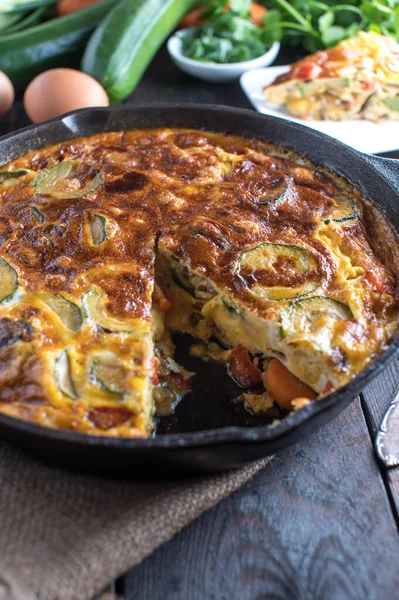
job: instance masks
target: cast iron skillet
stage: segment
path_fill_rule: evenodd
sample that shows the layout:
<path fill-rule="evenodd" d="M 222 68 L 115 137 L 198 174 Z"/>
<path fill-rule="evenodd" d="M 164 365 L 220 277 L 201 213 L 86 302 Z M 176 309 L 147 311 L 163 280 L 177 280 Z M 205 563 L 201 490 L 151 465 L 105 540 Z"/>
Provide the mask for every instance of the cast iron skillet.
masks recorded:
<path fill-rule="evenodd" d="M 222 413 L 228 415 L 227 405 L 238 407 L 231 402 L 222 403 L 226 384 L 226 395 L 232 394 L 224 374 L 208 364 L 197 367 L 203 372 L 197 379 L 202 385 L 201 397 L 194 401 L 182 400 L 179 418 L 172 417 L 166 426 L 160 425 L 158 434 L 147 440 L 118 439 L 92 436 L 49 429 L 0 414 L 0 430 L 3 438 L 43 458 L 68 466 L 87 470 L 130 471 L 133 475 L 139 472 L 177 474 L 184 471 L 215 471 L 234 467 L 275 452 L 303 438 L 342 411 L 357 395 L 367 382 L 377 375 L 395 354 L 399 346 L 399 337 L 395 338 L 387 350 L 372 364 L 349 383 L 320 401 L 311 404 L 272 428 L 246 420 L 238 408 L 234 418 L 218 419 Z M 164 127 L 187 127 L 254 137 L 292 149 L 320 165 L 328 167 L 346 178 L 372 200 L 390 223 L 395 232 L 399 234 L 399 167 L 396 161 L 363 154 L 325 135 L 289 121 L 261 115 L 251 111 L 224 107 L 196 105 L 150 105 L 152 106 L 103 108 L 81 110 L 39 125 L 33 125 L 0 139 L 0 163 L 3 164 L 31 150 L 80 136 L 87 136 L 101 132 L 133 128 Z"/>

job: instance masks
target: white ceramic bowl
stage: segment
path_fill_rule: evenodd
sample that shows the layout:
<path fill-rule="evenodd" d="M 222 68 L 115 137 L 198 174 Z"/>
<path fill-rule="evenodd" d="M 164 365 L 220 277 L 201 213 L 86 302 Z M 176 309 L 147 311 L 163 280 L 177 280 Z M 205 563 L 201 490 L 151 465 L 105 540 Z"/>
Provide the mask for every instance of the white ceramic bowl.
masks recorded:
<path fill-rule="evenodd" d="M 275 60 L 280 48 L 280 42 L 274 42 L 269 50 L 264 54 L 252 60 L 235 63 L 224 64 L 200 62 L 184 56 L 182 52 L 182 38 L 188 29 L 184 29 L 171 36 L 168 40 L 167 45 L 168 51 L 173 61 L 182 71 L 200 79 L 214 83 L 223 83 L 237 79 L 246 71 L 257 68 L 265 67 L 269 65 Z"/>

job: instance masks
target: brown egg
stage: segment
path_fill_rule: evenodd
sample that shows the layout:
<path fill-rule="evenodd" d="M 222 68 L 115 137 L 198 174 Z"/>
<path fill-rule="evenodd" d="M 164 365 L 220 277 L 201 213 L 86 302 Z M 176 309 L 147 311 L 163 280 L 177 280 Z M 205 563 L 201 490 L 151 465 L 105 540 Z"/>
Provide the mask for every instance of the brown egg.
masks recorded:
<path fill-rule="evenodd" d="M 4 115 L 12 106 L 14 101 L 15 94 L 13 85 L 11 81 L 6 74 L 0 71 L 0 117 Z"/>
<path fill-rule="evenodd" d="M 46 71 L 35 77 L 26 89 L 24 96 L 24 106 L 27 114 L 33 122 L 39 122 L 59 116 L 67 112 L 81 108 L 99 106 L 109 106 L 109 100 L 104 88 L 92 77 L 82 72 L 73 69 L 63 68 L 58 68 Z"/>

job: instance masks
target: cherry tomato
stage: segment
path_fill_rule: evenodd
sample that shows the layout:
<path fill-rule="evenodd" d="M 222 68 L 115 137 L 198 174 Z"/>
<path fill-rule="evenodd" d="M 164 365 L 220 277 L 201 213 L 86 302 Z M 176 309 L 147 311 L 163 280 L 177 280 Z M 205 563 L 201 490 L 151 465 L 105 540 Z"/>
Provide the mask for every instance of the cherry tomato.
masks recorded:
<path fill-rule="evenodd" d="M 293 73 L 294 77 L 303 80 L 310 80 L 314 79 L 318 77 L 322 71 L 322 67 L 321 67 L 315 63 L 309 62 L 305 62 L 300 64 L 295 68 Z"/>
<path fill-rule="evenodd" d="M 83 9 L 94 4 L 99 2 L 101 0 L 60 0 L 57 4 L 56 10 L 58 16 L 64 16 Z"/>
<path fill-rule="evenodd" d="M 201 16 L 205 10 L 205 7 L 201 7 L 193 10 L 186 14 L 180 22 L 177 29 L 182 29 L 193 26 L 199 26 L 205 23 L 205 20 L 201 19 Z"/>
<path fill-rule="evenodd" d="M 156 386 L 159 384 L 158 367 L 158 361 L 156 357 L 153 357 L 152 360 L 153 376 L 152 374 L 151 380 L 153 385 Z"/>
<path fill-rule="evenodd" d="M 178 393 L 182 393 L 185 392 L 190 389 L 190 385 L 187 381 L 180 373 L 173 372 L 170 374 L 170 378 L 174 387 Z"/>
<path fill-rule="evenodd" d="M 362 81 L 360 82 L 363 89 L 367 91 L 372 89 L 374 87 L 374 83 L 371 81 Z"/>
<path fill-rule="evenodd" d="M 154 287 L 154 292 L 153 294 L 154 300 L 158 308 L 161 313 L 166 314 L 172 309 L 173 305 L 167 294 L 166 288 L 157 282 Z"/>
<path fill-rule="evenodd" d="M 327 394 L 335 389 L 331 381 L 327 381 L 326 385 L 323 391 L 323 394 Z"/>
<path fill-rule="evenodd" d="M 247 388 L 254 387 L 262 381 L 262 373 L 254 364 L 250 354 L 244 346 L 240 345 L 232 350 L 229 361 L 230 371 L 231 375 L 237 382 L 240 386 Z"/>
<path fill-rule="evenodd" d="M 116 426 L 120 425 L 128 420 L 132 416 L 132 412 L 128 409 L 120 407 L 105 406 L 95 408 L 89 413 L 88 418 L 98 429 L 107 430 Z"/>
<path fill-rule="evenodd" d="M 201 16 L 205 11 L 207 7 L 201 7 L 193 10 L 188 13 L 180 22 L 178 26 L 179 30 L 187 27 L 203 25 L 207 20 L 201 18 Z M 252 20 L 256 25 L 261 26 L 263 25 L 263 19 L 267 12 L 267 9 L 257 3 L 252 3 L 250 7 L 250 15 Z M 228 12 L 230 7 L 228 2 L 224 9 L 224 12 Z"/>

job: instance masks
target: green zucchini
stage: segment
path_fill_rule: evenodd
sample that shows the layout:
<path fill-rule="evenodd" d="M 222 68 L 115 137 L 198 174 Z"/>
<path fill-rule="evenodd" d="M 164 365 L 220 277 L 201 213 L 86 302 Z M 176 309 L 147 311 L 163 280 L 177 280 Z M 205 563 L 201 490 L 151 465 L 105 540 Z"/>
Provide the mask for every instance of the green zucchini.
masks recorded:
<path fill-rule="evenodd" d="M 80 198 L 96 190 L 103 182 L 103 178 L 100 172 L 91 172 L 89 167 L 79 161 L 65 161 L 55 164 L 42 171 L 36 179 L 34 187 L 35 194 L 48 195 L 58 199 L 73 199 Z M 82 183 L 82 170 L 87 172 L 87 177 Z"/>
<path fill-rule="evenodd" d="M 327 86 L 329 90 L 337 89 L 337 93 L 339 93 L 339 88 L 348 87 L 351 83 L 353 79 L 346 77 L 341 78 L 320 78 L 309 81 L 306 83 L 299 83 L 298 88 L 301 96 L 305 96 L 316 93 L 320 88 L 323 88 Z"/>
<path fill-rule="evenodd" d="M 327 225 L 330 221 L 339 222 L 344 222 L 350 220 L 354 220 L 356 217 L 356 205 L 355 200 L 344 194 L 340 194 L 332 198 L 334 204 L 328 216 L 324 221 Z"/>
<path fill-rule="evenodd" d="M 92 360 L 90 373 L 93 380 L 99 385 L 101 390 L 119 395 L 125 393 L 126 383 L 126 372 L 118 357 L 113 352 L 107 351 L 103 351 L 103 352 L 96 354 Z"/>
<path fill-rule="evenodd" d="M 138 330 L 137 328 L 127 321 L 122 321 L 107 314 L 106 308 L 100 290 L 95 287 L 84 294 L 82 298 L 83 306 L 88 317 L 106 331 L 120 333 L 132 333 Z"/>
<path fill-rule="evenodd" d="M 58 0 L 2 0 L 0 8 L 1 12 L 9 13 L 22 11 L 26 11 L 30 10 L 47 5 L 54 4 Z"/>
<path fill-rule="evenodd" d="M 163 42 L 194 3 L 193 0 L 122 0 L 107 16 L 99 25 L 89 40 L 84 53 L 82 63 L 82 70 L 97 79 L 104 87 L 112 104 L 125 99 L 134 89 L 154 55 Z"/>
<path fill-rule="evenodd" d="M 17 289 L 18 285 L 18 277 L 17 273 L 13 267 L 6 261 L 0 257 L 0 303 L 7 299 L 11 297 Z"/>
<path fill-rule="evenodd" d="M 57 357 L 55 364 L 55 376 L 58 387 L 61 393 L 74 400 L 77 396 L 70 372 L 70 366 L 69 359 L 66 349 Z"/>
<path fill-rule="evenodd" d="M 399 96 L 397 96 L 388 98 L 382 100 L 383 104 L 393 111 L 399 111 Z"/>
<path fill-rule="evenodd" d="M 93 244 L 98 245 L 102 244 L 107 238 L 106 218 L 100 215 L 92 213 L 88 213 L 88 224 Z"/>
<path fill-rule="evenodd" d="M 45 221 L 45 217 L 35 206 L 31 206 L 31 210 L 33 214 L 39 222 L 39 223 L 43 224 Z"/>
<path fill-rule="evenodd" d="M 173 269 L 172 272 L 172 277 L 175 284 L 179 287 L 185 291 L 191 296 L 196 299 L 195 291 L 194 287 L 183 277 L 182 277 L 177 269 Z"/>
<path fill-rule="evenodd" d="M 20 22 L 23 17 L 23 13 L 4 13 L 0 12 L 0 35 L 4 35 L 4 32 L 7 31 L 14 26 L 16 26 L 18 22 Z"/>
<path fill-rule="evenodd" d="M 64 325 L 69 329 L 75 332 L 79 330 L 82 324 L 82 316 L 80 308 L 75 304 L 63 296 L 59 294 L 44 293 L 41 296 L 42 301 L 54 312 L 56 313 Z"/>
<path fill-rule="evenodd" d="M 44 15 L 48 7 L 44 6 L 26 14 L 24 13 L 20 13 L 24 17 L 19 19 L 16 23 L 11 26 L 7 27 L 6 31 L 1 31 L 1 36 L 8 35 L 27 29 L 39 23 Z M 12 14 L 13 17 L 19 13 L 8 13 L 8 15 Z"/>
<path fill-rule="evenodd" d="M 271 187 L 262 197 L 257 200 L 257 205 L 270 205 L 282 201 L 287 198 L 290 191 L 290 186 L 288 180 L 283 179 L 277 182 L 277 185 Z"/>
<path fill-rule="evenodd" d="M 14 33 L 0 38 L 0 70 L 6 73 L 15 84 L 22 84 L 28 82 L 36 75 L 48 69 L 63 66 L 71 67 L 78 58 L 78 54 L 84 46 L 95 28 L 103 18 L 119 0 L 101 0 L 103 1 L 69 15 L 52 19 L 20 32 Z"/>
<path fill-rule="evenodd" d="M 16 170 L 14 171 L 0 171 L 0 187 L 7 188 L 13 187 L 18 184 L 20 178 L 29 173 L 27 170 Z"/>
<path fill-rule="evenodd" d="M 314 267 L 314 260 L 306 250 L 300 247 L 291 245 L 267 243 L 263 243 L 241 254 L 239 260 L 239 271 L 246 270 L 255 273 L 258 271 L 269 271 L 278 273 L 279 266 L 278 260 L 287 260 L 294 264 L 297 272 L 304 275 L 311 275 Z M 311 293 L 318 287 L 318 282 L 309 280 L 297 286 L 293 286 L 287 287 L 278 285 L 269 287 L 255 283 L 250 289 L 251 293 L 258 297 L 273 300 L 282 300 L 297 297 Z"/>
<path fill-rule="evenodd" d="M 28 171 L 26 170 L 17 170 L 13 171 L 0 171 L 0 176 L 1 180 L 6 181 L 4 180 L 16 179 L 28 173 Z"/>
<path fill-rule="evenodd" d="M 349 307 L 342 303 L 327 297 L 319 296 L 315 296 L 294 302 L 286 309 L 281 312 L 281 330 L 283 337 L 291 333 L 295 334 L 300 333 L 306 334 L 318 328 L 318 322 L 321 327 L 323 325 L 319 322 L 322 317 L 328 317 L 337 320 L 344 320 L 353 319 L 353 315 Z"/>
<path fill-rule="evenodd" d="M 225 298 L 222 298 L 222 302 L 224 306 L 229 312 L 232 317 L 240 317 L 239 313 L 238 313 L 236 308 L 231 305 Z"/>

